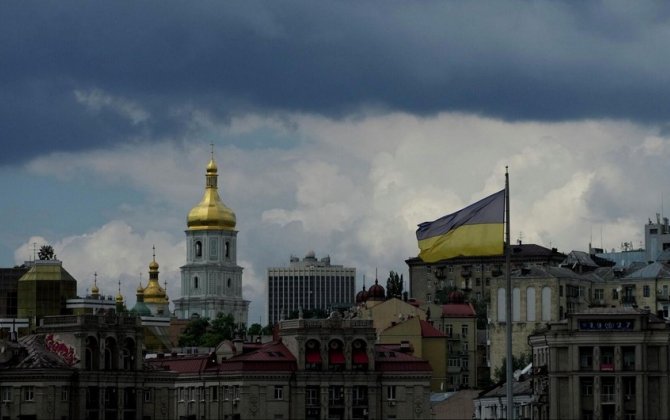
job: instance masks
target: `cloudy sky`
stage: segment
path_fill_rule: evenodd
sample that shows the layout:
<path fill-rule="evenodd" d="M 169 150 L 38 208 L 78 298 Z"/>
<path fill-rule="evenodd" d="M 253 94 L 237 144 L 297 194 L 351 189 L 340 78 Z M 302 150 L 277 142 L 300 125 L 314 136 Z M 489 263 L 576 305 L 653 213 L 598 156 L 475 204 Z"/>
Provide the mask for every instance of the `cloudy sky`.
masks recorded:
<path fill-rule="evenodd" d="M 670 172 L 670 6 L 660 2 L 537 2 L 515 1 L 442 2 L 308 1 L 262 2 L 21 2 L 0 2 L 0 190 L 0 266 L 12 266 L 32 257 L 33 244 L 49 243 L 79 283 L 80 294 L 90 288 L 94 271 L 104 293 L 115 294 L 118 280 L 131 306 L 140 275 L 145 283 L 153 245 L 171 298 L 179 297 L 179 268 L 185 261 L 184 231 L 187 213 L 201 198 L 211 142 L 215 145 L 221 196 L 238 215 L 239 261 L 244 270 L 245 298 L 252 300 L 250 321 L 265 323 L 264 276 L 267 266 L 286 265 L 291 255 L 303 256 L 310 250 L 357 269 L 359 286 L 373 278 L 376 268 L 384 279 L 390 269 L 407 274 L 405 259 L 417 255 L 415 225 L 456 210 L 503 187 L 505 166 L 510 166 L 512 238 L 568 251 L 594 245 L 618 249 L 624 240 L 640 246 L 643 224 L 663 209 L 663 197 L 670 197 L 667 179 Z"/>

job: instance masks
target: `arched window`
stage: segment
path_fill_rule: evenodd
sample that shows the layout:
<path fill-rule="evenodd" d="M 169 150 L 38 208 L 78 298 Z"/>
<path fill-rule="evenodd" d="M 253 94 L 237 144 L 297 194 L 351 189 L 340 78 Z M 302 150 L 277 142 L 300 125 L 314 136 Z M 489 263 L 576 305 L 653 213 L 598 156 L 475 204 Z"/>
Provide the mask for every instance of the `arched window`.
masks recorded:
<path fill-rule="evenodd" d="M 230 288 L 231 288 L 232 282 L 231 278 L 228 278 L 227 281 L 227 287 Z"/>
<path fill-rule="evenodd" d="M 512 295 L 512 320 L 515 322 L 520 322 L 520 315 L 521 311 L 520 304 L 520 289 L 518 288 L 513 288 Z"/>
<path fill-rule="evenodd" d="M 114 370 L 118 369 L 118 351 L 115 338 L 110 337 L 105 338 L 104 363 L 104 370 Z"/>
<path fill-rule="evenodd" d="M 196 241 L 195 244 L 195 256 L 199 258 L 200 257 L 202 257 L 202 244 L 200 241 Z"/>
<path fill-rule="evenodd" d="M 526 290 L 526 321 L 532 322 L 536 321 L 536 316 L 535 287 L 528 287 Z"/>
<path fill-rule="evenodd" d="M 230 257 L 230 243 L 231 242 L 227 241 L 225 243 L 224 249 L 225 247 L 225 257 L 228 258 Z"/>
<path fill-rule="evenodd" d="M 195 276 L 193 280 L 194 280 L 193 282 L 195 290 L 196 289 L 198 289 L 199 285 L 199 280 L 197 276 Z"/>
<path fill-rule="evenodd" d="M 123 369 L 128 371 L 135 370 L 134 362 L 135 356 L 135 343 L 133 339 L 128 336 L 124 341 L 123 347 L 122 358 L 122 363 Z"/>
<path fill-rule="evenodd" d="M 505 292 L 506 294 L 505 288 L 498 288 L 497 297 L 497 314 L 498 322 L 506 322 L 506 299 Z"/>
<path fill-rule="evenodd" d="M 328 347 L 329 365 L 329 370 L 334 371 L 340 371 L 344 370 L 346 362 L 344 351 L 344 346 L 342 341 L 335 339 L 330 341 Z"/>
<path fill-rule="evenodd" d="M 320 343 L 319 340 L 311 339 L 306 342 L 305 347 L 305 370 L 318 371 L 322 370 L 322 363 Z"/>
<path fill-rule="evenodd" d="M 86 340 L 85 357 L 84 365 L 86 370 L 99 370 L 99 348 L 97 339 L 89 336 Z"/>
<path fill-rule="evenodd" d="M 352 370 L 357 371 L 367 371 L 369 364 L 369 358 L 368 358 L 366 341 L 361 339 L 355 339 L 352 344 Z"/>
<path fill-rule="evenodd" d="M 542 290 L 542 317 L 542 321 L 547 321 L 551 320 L 551 287 L 543 287 Z"/>

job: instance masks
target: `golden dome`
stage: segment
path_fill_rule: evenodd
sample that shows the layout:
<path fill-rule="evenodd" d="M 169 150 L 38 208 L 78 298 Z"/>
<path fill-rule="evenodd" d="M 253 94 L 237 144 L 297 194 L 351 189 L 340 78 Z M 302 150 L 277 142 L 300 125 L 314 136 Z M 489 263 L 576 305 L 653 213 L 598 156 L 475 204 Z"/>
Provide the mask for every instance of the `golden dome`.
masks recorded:
<path fill-rule="evenodd" d="M 143 289 L 144 303 L 164 303 L 166 300 L 166 293 L 164 289 L 160 287 L 158 279 L 158 269 L 159 265 L 155 260 L 155 248 L 154 251 L 154 258 L 149 265 L 149 282 L 146 288 Z"/>
<path fill-rule="evenodd" d="M 116 302 L 119 303 L 123 302 L 123 297 L 119 292 L 116 296 Z"/>
<path fill-rule="evenodd" d="M 218 193 L 217 182 L 217 166 L 213 158 L 212 158 L 207 166 L 206 173 L 206 188 L 202 199 L 199 204 L 192 208 L 188 214 L 187 225 L 189 230 L 234 230 L 236 223 L 236 217 L 234 212 L 223 203 Z"/>
<path fill-rule="evenodd" d="M 137 294 L 142 294 L 144 293 L 144 289 L 141 284 L 140 282 L 140 284 L 136 290 Z"/>

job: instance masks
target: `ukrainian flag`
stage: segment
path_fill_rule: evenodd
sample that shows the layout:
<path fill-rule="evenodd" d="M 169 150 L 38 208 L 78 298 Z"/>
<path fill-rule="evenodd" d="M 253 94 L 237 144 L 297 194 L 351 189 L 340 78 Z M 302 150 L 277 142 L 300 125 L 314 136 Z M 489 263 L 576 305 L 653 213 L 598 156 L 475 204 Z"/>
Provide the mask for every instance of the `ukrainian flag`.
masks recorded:
<path fill-rule="evenodd" d="M 424 262 L 430 263 L 449 258 L 460 256 L 477 256 L 502 255 L 504 249 L 503 242 L 504 226 L 505 190 L 501 190 L 457 212 L 442 217 L 434 221 L 421 223 L 416 233 L 420 251 L 419 256 Z"/>

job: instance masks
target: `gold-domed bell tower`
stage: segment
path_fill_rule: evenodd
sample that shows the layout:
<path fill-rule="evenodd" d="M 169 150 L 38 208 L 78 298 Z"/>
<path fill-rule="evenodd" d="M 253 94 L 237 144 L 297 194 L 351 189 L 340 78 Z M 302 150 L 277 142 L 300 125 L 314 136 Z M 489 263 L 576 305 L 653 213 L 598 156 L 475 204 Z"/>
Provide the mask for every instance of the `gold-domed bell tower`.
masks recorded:
<path fill-rule="evenodd" d="M 242 267 L 237 265 L 236 240 L 237 242 L 236 214 L 222 202 L 218 190 L 218 168 L 213 155 L 206 168 L 205 179 L 205 190 L 202 200 L 188 212 L 186 236 L 187 249 L 185 265 L 181 267 L 181 297 L 175 300 L 175 313 L 179 319 L 189 319 L 193 314 L 214 319 L 219 313 L 232 314 L 237 322 L 247 323 L 249 301 L 245 301 L 242 296 Z"/>
<path fill-rule="evenodd" d="M 153 249 L 153 259 L 149 265 L 149 283 L 143 291 L 143 299 L 144 303 L 153 316 L 169 316 L 169 300 L 165 290 L 160 285 L 158 276 L 159 272 L 159 265 L 156 261 L 155 256 L 155 246 Z"/>

